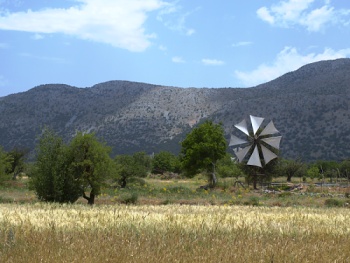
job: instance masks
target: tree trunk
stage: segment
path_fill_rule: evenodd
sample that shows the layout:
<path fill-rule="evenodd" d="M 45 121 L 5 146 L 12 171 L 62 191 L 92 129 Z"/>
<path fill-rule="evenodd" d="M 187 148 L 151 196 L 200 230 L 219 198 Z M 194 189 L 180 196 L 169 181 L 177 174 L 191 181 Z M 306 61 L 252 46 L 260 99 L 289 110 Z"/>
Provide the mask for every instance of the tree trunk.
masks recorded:
<path fill-rule="evenodd" d="M 85 193 L 84 191 L 83 193 L 83 198 L 87 200 L 89 205 L 93 205 L 94 203 L 95 198 L 95 194 L 92 192 L 90 192 L 90 197 L 88 197 Z"/>
<path fill-rule="evenodd" d="M 123 177 L 119 180 L 120 186 L 121 188 L 125 188 L 127 183 L 127 182 L 125 177 Z"/>
<path fill-rule="evenodd" d="M 211 173 L 211 178 L 210 185 L 213 189 L 215 187 L 217 183 L 216 170 L 216 164 L 214 163 L 212 163 L 212 167 L 213 169 Z"/>
<path fill-rule="evenodd" d="M 13 175 L 12 180 L 16 180 L 18 175 L 18 172 L 14 172 Z"/>
<path fill-rule="evenodd" d="M 253 177 L 253 186 L 254 190 L 258 190 L 257 185 L 257 183 L 258 179 L 257 181 L 258 177 L 257 174 L 254 174 Z"/>
<path fill-rule="evenodd" d="M 215 172 L 212 172 L 211 177 L 212 177 L 211 180 L 211 186 L 214 187 L 216 186 L 217 182 L 217 178 Z"/>
<path fill-rule="evenodd" d="M 89 197 L 88 203 L 89 205 L 93 205 L 94 204 L 95 196 L 93 193 L 90 193 L 90 199 Z"/>
<path fill-rule="evenodd" d="M 287 182 L 291 182 L 292 176 L 293 175 L 287 175 Z"/>

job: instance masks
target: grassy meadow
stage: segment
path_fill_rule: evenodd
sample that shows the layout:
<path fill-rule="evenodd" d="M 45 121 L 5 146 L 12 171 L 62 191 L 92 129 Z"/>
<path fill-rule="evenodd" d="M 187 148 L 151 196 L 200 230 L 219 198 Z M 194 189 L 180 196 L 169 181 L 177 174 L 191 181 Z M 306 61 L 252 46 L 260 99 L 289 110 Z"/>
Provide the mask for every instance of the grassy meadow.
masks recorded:
<path fill-rule="evenodd" d="M 150 178 L 132 183 L 125 189 L 106 187 L 96 201 L 96 205 L 88 206 L 82 198 L 75 204 L 49 204 L 38 202 L 33 192 L 27 190 L 25 177 L 0 188 L 0 262 L 176 262 L 350 262 L 350 215 L 348 189 L 306 187 L 295 192 L 289 191 L 279 191 L 275 193 L 266 193 L 261 189 L 257 191 L 236 186 L 233 179 L 222 180 L 216 190 L 198 190 L 199 186 L 205 184 L 205 178 L 198 177 L 193 179 L 168 179 Z"/>
<path fill-rule="evenodd" d="M 0 249 L 1 262 L 163 262 L 349 262 L 350 258 L 350 210 L 343 208 L 313 208 L 230 206 L 154 205 L 131 206 L 123 205 L 103 205 L 91 207 L 84 205 L 65 205 L 37 203 L 33 204 L 0 204 L 0 237 L 2 241 Z"/>

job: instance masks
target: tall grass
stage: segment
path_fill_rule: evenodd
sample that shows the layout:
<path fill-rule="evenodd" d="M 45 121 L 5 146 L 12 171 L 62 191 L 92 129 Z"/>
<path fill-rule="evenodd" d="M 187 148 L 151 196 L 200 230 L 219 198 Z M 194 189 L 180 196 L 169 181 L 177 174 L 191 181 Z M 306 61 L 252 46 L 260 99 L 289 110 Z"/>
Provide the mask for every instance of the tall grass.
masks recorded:
<path fill-rule="evenodd" d="M 135 262 L 348 262 L 350 257 L 350 210 L 341 208 L 333 209 L 261 207 L 235 206 L 188 206 L 184 205 L 150 206 L 130 206 L 122 205 L 89 207 L 80 205 L 51 205 L 38 203 L 30 205 L 0 204 L 0 262 Z"/>

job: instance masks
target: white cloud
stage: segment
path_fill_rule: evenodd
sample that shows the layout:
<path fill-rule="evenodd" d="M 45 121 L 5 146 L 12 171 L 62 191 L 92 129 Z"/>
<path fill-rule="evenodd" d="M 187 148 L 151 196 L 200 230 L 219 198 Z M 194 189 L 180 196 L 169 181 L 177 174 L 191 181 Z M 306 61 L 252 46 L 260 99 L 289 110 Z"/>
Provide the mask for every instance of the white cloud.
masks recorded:
<path fill-rule="evenodd" d="M 201 60 L 204 65 L 217 66 L 224 65 L 224 61 L 213 59 L 203 59 Z"/>
<path fill-rule="evenodd" d="M 165 27 L 166 27 L 171 30 L 180 32 L 185 35 L 190 36 L 194 34 L 196 32 L 195 29 L 187 27 L 186 22 L 187 17 L 189 16 L 196 11 L 200 9 L 198 8 L 193 11 L 187 12 L 182 12 L 182 8 L 180 5 L 176 5 L 178 1 L 176 1 L 172 3 L 166 3 L 162 9 L 158 14 L 157 19 L 163 23 Z"/>
<path fill-rule="evenodd" d="M 190 36 L 194 34 L 195 32 L 195 30 L 191 28 L 189 29 L 187 29 L 186 34 L 186 35 Z"/>
<path fill-rule="evenodd" d="M 177 63 L 185 63 L 185 60 L 181 57 L 176 56 L 172 58 L 172 62 Z"/>
<path fill-rule="evenodd" d="M 268 65 L 264 64 L 259 65 L 257 69 L 247 72 L 239 71 L 235 71 L 236 78 L 240 80 L 243 85 L 248 86 L 253 86 L 267 82 L 276 78 L 288 72 L 293 71 L 297 69 L 306 64 L 318 61 L 325 60 L 330 60 L 339 58 L 350 57 L 350 48 L 336 51 L 327 47 L 322 53 L 318 54 L 312 53 L 304 55 L 298 53 L 297 48 L 289 47 L 285 47 L 277 56 L 274 61 L 274 62 Z"/>
<path fill-rule="evenodd" d="M 309 31 L 319 31 L 323 25 L 324 25 L 328 22 L 334 20 L 335 13 L 333 7 L 324 6 L 320 8 L 313 10 L 305 16 L 306 17 L 302 20 L 300 22 L 301 25 L 305 25 Z"/>
<path fill-rule="evenodd" d="M 32 39 L 36 40 L 40 40 L 44 38 L 45 37 L 41 34 L 36 33 L 33 37 L 32 35 Z"/>
<path fill-rule="evenodd" d="M 270 11 L 265 7 L 263 7 L 259 9 L 258 8 L 257 13 L 258 17 L 267 22 L 271 24 L 274 24 L 275 23 L 275 19 L 274 18 L 270 13 Z"/>
<path fill-rule="evenodd" d="M 167 51 L 167 47 L 163 45 L 159 45 L 159 47 L 158 48 L 162 51 Z"/>
<path fill-rule="evenodd" d="M 238 47 L 251 45 L 254 43 L 250 41 L 241 41 L 233 44 L 231 45 L 234 47 Z"/>
<path fill-rule="evenodd" d="M 0 29 L 30 32 L 41 34 L 48 33 L 61 33 L 75 36 L 79 38 L 109 44 L 113 46 L 126 49 L 132 51 L 144 51 L 150 44 L 150 38 L 154 37 L 154 34 L 146 34 L 144 24 L 147 18 L 147 14 L 152 11 L 158 10 L 164 7 L 165 3 L 159 0 L 75 0 L 76 5 L 66 9 L 50 8 L 37 11 L 31 11 L 11 13 L 2 13 L 0 17 Z"/>
<path fill-rule="evenodd" d="M 331 5 L 331 1 L 324 1 L 324 4 L 318 8 L 311 8 L 316 4 L 314 0 L 287 0 L 285 1 L 281 1 L 277 4 L 271 6 L 270 8 L 266 7 L 262 7 L 257 10 L 257 16 L 264 21 L 272 25 L 283 27 L 288 27 L 298 25 L 306 27 L 308 31 L 314 31 L 312 32 L 320 31 L 325 26 L 330 23 L 347 25 L 348 21 L 344 19 L 346 17 L 350 15 L 350 10 L 348 9 L 337 10 Z"/>

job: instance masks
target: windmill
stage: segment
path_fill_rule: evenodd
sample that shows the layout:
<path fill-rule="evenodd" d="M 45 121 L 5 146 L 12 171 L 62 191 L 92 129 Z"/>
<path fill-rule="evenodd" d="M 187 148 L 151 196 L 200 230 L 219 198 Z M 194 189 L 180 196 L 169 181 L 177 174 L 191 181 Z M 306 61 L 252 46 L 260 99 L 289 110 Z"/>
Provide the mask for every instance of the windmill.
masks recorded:
<path fill-rule="evenodd" d="M 276 136 L 279 132 L 275 127 L 271 120 L 262 130 L 261 126 L 264 120 L 264 118 L 254 116 L 250 115 L 252 130 L 248 130 L 247 123 L 245 119 L 239 123 L 234 126 L 241 131 L 246 135 L 246 139 L 241 139 L 233 135 L 231 137 L 229 145 L 234 147 L 234 152 L 239 162 L 244 162 L 242 161 L 247 160 L 247 165 L 262 167 L 264 166 L 272 160 L 278 157 L 274 151 L 279 149 L 279 147 L 282 136 Z"/>

